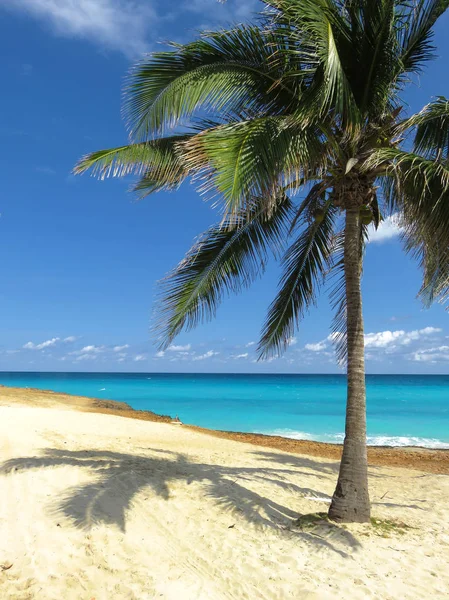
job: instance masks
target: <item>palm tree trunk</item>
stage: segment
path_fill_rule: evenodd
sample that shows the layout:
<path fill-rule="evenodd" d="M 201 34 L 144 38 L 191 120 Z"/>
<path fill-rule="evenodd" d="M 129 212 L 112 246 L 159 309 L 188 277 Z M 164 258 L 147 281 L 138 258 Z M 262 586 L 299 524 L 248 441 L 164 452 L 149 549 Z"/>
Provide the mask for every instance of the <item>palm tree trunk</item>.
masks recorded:
<path fill-rule="evenodd" d="M 362 246 L 360 212 L 358 206 L 352 206 L 346 209 L 344 264 L 347 310 L 347 396 L 345 438 L 338 480 L 329 511 L 329 516 L 332 520 L 347 522 L 368 522 L 370 518 L 370 503 L 368 489 L 366 432 L 366 403 L 364 349 L 364 333 L 361 290 Z"/>

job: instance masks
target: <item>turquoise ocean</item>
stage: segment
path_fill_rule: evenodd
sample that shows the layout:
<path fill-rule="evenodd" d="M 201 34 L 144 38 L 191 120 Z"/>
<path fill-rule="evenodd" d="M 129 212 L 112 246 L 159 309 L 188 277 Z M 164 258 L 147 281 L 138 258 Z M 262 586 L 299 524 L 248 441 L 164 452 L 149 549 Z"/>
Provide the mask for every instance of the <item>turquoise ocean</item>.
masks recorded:
<path fill-rule="evenodd" d="M 90 397 L 123 401 L 136 408 L 179 417 L 183 422 L 215 429 L 282 435 L 288 437 L 340 443 L 343 439 L 346 379 L 343 375 L 283 375 L 206 374 L 36 373 L 2 372 L 0 376 L 0 385 L 45 389 Z M 449 375 L 367 375 L 368 443 L 376 445 L 409 445 L 449 449 Z"/>

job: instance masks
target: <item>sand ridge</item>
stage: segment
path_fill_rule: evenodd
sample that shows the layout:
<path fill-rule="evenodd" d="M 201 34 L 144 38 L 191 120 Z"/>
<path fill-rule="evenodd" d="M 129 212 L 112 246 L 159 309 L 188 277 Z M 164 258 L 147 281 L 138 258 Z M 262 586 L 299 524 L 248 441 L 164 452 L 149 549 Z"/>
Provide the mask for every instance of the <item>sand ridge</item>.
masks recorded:
<path fill-rule="evenodd" d="M 338 463 L 328 459 L 295 454 L 201 434 L 194 430 L 165 423 L 131 419 L 64 408 L 38 408 L 10 403 L 0 407 L 1 462 L 0 467 L 0 598 L 11 600 L 76 600 L 144 599 L 163 598 L 171 600 L 286 599 L 376 598 L 386 600 L 448 597 L 449 511 L 449 477 L 407 469 L 370 467 L 370 483 L 374 517 L 403 521 L 410 527 L 404 533 L 375 533 L 365 525 L 341 526 L 324 523 L 307 530 L 292 526 L 299 515 L 326 510 L 336 479 Z"/>
<path fill-rule="evenodd" d="M 174 419 L 170 416 L 157 414 L 153 412 L 136 410 L 124 402 L 84 397 L 58 393 L 46 390 L 6 387 L 0 385 L 0 406 L 16 405 L 43 407 L 48 407 L 116 415 L 126 418 L 170 423 Z M 394 466 L 422 470 L 423 472 L 449 474 L 449 450 L 411 447 L 368 447 L 368 460 L 371 465 L 384 466 Z M 297 440 L 279 436 L 225 431 L 216 431 L 199 427 L 194 425 L 183 425 L 200 433 L 288 452 L 336 460 L 340 460 L 342 447 L 338 444 L 321 443 L 308 440 Z"/>

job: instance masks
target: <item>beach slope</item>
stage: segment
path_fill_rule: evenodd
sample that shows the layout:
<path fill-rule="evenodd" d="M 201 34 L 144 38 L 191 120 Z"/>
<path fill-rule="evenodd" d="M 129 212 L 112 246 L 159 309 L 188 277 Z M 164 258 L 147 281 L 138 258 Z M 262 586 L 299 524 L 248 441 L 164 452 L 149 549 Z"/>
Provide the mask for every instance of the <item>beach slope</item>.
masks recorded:
<path fill-rule="evenodd" d="M 370 481 L 374 517 L 391 522 L 371 527 L 364 525 L 341 526 L 304 517 L 295 525 L 301 515 L 326 511 L 336 481 L 338 462 L 329 459 L 298 454 L 206 435 L 180 425 L 123 418 L 117 415 L 82 411 L 79 406 L 30 407 L 10 398 L 0 403 L 0 598 L 11 600 L 92 600 L 165 598 L 170 600 L 375 598 L 382 599 L 448 598 L 449 591 L 447 560 L 449 553 L 449 476 L 408 469 L 370 466 Z"/>

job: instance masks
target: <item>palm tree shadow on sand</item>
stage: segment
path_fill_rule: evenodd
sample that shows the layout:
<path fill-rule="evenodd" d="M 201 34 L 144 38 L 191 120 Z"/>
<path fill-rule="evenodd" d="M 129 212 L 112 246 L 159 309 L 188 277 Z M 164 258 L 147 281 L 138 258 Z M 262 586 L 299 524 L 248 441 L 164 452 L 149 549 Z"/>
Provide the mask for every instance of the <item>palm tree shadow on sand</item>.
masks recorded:
<path fill-rule="evenodd" d="M 352 550 L 361 545 L 351 533 L 335 525 L 330 525 L 329 539 L 291 528 L 292 524 L 300 515 L 292 509 L 281 504 L 248 488 L 246 484 L 257 481 L 271 484 L 274 489 L 287 489 L 301 496 L 319 497 L 324 495 L 313 489 L 299 486 L 289 481 L 289 476 L 309 473 L 301 469 L 314 467 L 315 477 L 324 477 L 324 473 L 334 472 L 334 466 L 309 459 L 303 464 L 299 458 L 291 465 L 274 467 L 232 467 L 190 461 L 186 455 L 169 451 L 144 449 L 156 456 L 133 455 L 102 450 L 71 451 L 51 448 L 43 451 L 40 456 L 15 458 L 5 462 L 0 468 L 0 475 L 14 471 L 38 469 L 45 467 L 72 466 L 89 470 L 96 475 L 95 481 L 69 488 L 54 510 L 55 515 L 62 513 L 72 521 L 77 528 L 86 529 L 98 524 L 116 525 L 123 533 L 126 528 L 126 513 L 131 507 L 134 496 L 145 488 L 150 488 L 155 495 L 170 501 L 169 482 L 183 481 L 190 485 L 193 481 L 204 484 L 206 491 L 205 496 L 228 511 L 234 511 L 256 526 L 266 526 L 277 530 L 281 533 L 290 533 L 316 545 L 333 550 L 343 556 L 348 556 L 346 550 Z"/>

